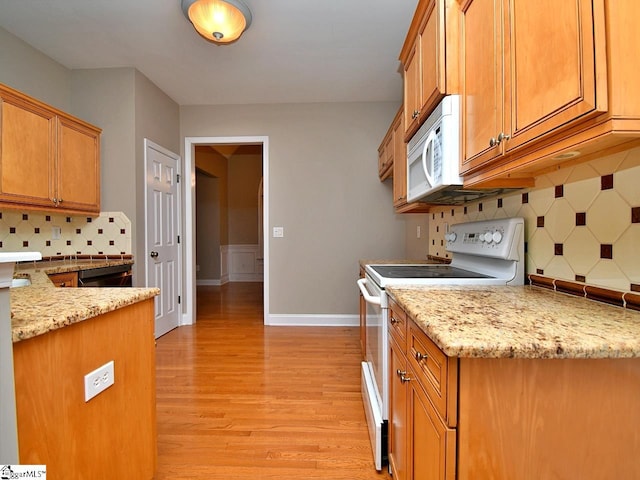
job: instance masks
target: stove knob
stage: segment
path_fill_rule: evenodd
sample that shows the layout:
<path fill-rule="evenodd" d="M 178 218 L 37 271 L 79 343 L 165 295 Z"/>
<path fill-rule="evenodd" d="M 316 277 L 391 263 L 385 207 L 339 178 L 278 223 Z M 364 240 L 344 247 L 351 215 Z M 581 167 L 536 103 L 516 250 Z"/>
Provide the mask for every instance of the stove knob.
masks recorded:
<path fill-rule="evenodd" d="M 490 232 L 486 232 L 484 235 L 484 241 L 489 244 L 493 241 L 493 234 Z"/>
<path fill-rule="evenodd" d="M 455 232 L 450 232 L 445 235 L 445 239 L 449 242 L 455 242 L 457 235 Z"/>
<path fill-rule="evenodd" d="M 497 244 L 498 244 L 502 241 L 503 237 L 502 233 L 499 231 L 495 231 L 492 236 L 493 241 Z"/>

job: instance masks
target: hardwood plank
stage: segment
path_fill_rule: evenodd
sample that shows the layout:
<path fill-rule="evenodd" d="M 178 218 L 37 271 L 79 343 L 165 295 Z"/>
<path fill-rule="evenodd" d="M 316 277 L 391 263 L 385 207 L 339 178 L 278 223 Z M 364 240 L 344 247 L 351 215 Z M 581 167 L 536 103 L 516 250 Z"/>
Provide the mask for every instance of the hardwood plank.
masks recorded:
<path fill-rule="evenodd" d="M 156 479 L 293 479 L 310 478 L 368 480 L 387 480 L 391 478 L 386 471 L 375 472 L 360 391 L 360 360 L 359 329 L 354 327 L 271 327 L 263 325 L 262 283 L 231 283 L 220 287 L 202 287 L 198 289 L 198 319 L 195 326 L 180 327 L 157 340 L 157 379 L 158 459 Z"/>

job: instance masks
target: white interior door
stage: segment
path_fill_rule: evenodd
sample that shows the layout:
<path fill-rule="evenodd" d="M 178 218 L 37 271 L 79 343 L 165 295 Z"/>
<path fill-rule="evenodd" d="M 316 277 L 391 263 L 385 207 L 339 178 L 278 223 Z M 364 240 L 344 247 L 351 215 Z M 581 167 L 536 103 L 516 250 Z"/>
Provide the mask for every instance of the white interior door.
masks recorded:
<path fill-rule="evenodd" d="M 180 271 L 179 214 L 179 156 L 145 139 L 145 159 L 146 175 L 145 198 L 146 250 L 146 286 L 160 288 L 160 295 L 155 298 L 155 338 L 161 336 L 179 325 L 180 311 Z"/>

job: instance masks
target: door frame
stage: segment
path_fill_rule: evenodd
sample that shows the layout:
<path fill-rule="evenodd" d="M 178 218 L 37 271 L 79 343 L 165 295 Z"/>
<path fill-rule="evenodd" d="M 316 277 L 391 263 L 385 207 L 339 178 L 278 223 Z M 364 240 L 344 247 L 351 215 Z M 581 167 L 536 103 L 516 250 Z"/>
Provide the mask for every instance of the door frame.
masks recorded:
<path fill-rule="evenodd" d="M 181 207 L 182 203 L 181 187 L 182 173 L 181 157 L 177 154 L 165 148 L 146 138 L 145 137 L 143 142 L 144 150 L 144 170 L 145 174 L 144 189 L 144 270 L 145 287 L 149 287 L 149 281 L 150 255 L 148 243 L 148 238 L 149 206 L 147 201 L 148 195 L 148 184 L 146 175 L 148 170 L 148 157 L 147 152 L 148 148 L 152 148 L 171 158 L 176 161 L 176 173 L 179 179 L 177 187 L 177 202 L 176 211 L 177 219 L 176 223 L 178 232 L 176 232 L 180 240 L 177 244 L 178 251 L 177 256 L 176 292 L 181 296 L 183 283 L 182 276 L 182 266 L 184 251 L 183 244 Z M 182 314 L 182 306 L 179 302 L 178 307 L 178 327 L 183 325 L 184 318 Z M 154 332 L 155 330 L 155 318 L 154 320 Z"/>
<path fill-rule="evenodd" d="M 269 210 L 269 136 L 233 136 L 231 137 L 185 137 L 184 150 L 185 173 L 184 190 L 184 230 L 185 234 L 182 242 L 184 255 L 184 289 L 185 307 L 183 307 L 183 320 L 180 325 L 190 325 L 196 323 L 196 245 L 195 190 L 196 184 L 195 161 L 195 147 L 199 145 L 232 144 L 261 144 L 263 161 L 263 241 L 264 249 L 263 300 L 264 304 L 263 317 L 263 322 L 266 326 L 269 315 Z"/>

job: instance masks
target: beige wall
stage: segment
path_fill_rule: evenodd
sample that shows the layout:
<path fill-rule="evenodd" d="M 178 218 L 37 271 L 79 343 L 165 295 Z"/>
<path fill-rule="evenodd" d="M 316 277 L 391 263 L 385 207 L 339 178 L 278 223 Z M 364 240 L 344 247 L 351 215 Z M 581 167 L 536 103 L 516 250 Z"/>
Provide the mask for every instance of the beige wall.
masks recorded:
<path fill-rule="evenodd" d="M 229 106 L 181 106 L 181 136 L 195 137 L 228 136 L 269 136 L 269 198 L 264 201 L 269 204 L 270 233 L 273 226 L 284 226 L 285 238 L 270 238 L 270 269 L 269 274 L 270 310 L 272 314 L 356 314 L 358 310 L 358 296 L 356 284 L 359 258 L 405 257 L 405 233 L 404 220 L 393 212 L 390 182 L 380 183 L 377 177 L 377 148 L 397 110 L 397 103 L 349 103 L 334 104 L 239 105 Z"/>
<path fill-rule="evenodd" d="M 59 109 L 68 112 L 71 107 L 71 71 L 16 37 L 4 29 L 0 27 L 0 82 L 27 94 Z"/>
<path fill-rule="evenodd" d="M 258 193 L 262 172 L 263 155 L 253 155 L 235 154 L 230 157 L 228 162 L 229 170 L 229 186 L 228 197 L 229 219 L 229 244 L 234 245 L 258 244 Z"/>
<path fill-rule="evenodd" d="M 220 207 L 219 186 L 222 180 L 196 171 L 196 264 L 200 267 L 196 272 L 196 279 L 217 280 L 221 278 L 220 251 L 221 211 Z"/>

